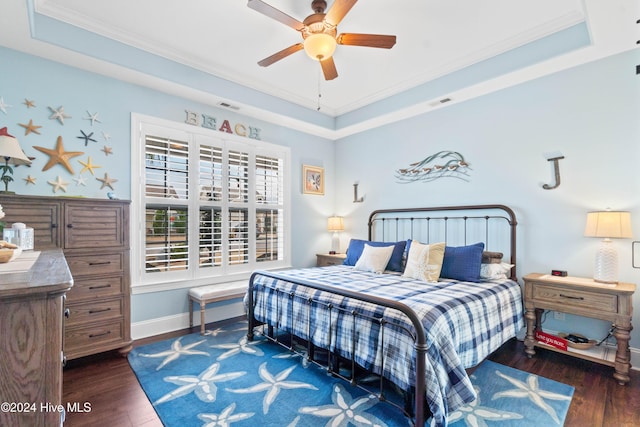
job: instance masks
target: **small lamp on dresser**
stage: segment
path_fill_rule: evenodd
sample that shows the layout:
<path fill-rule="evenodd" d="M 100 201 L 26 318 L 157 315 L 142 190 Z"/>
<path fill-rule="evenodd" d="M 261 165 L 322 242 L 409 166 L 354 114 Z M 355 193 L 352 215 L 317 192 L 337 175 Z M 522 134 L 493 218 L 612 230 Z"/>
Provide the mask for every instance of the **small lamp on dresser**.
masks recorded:
<path fill-rule="evenodd" d="M 0 159 L 4 159 L 4 165 L 0 167 L 3 170 L 0 179 L 5 185 L 5 190 L 0 192 L 6 194 L 13 194 L 8 191 L 8 186 L 9 182 L 13 181 L 13 170 L 8 164 L 19 165 L 30 165 L 31 161 L 19 145 L 17 138 L 9 134 L 6 127 L 3 127 L 0 131 Z"/>
<path fill-rule="evenodd" d="M 328 223 L 327 230 L 333 233 L 332 238 L 332 242 L 330 254 L 334 254 L 339 253 L 340 248 L 340 244 L 339 237 L 338 233 L 344 231 L 344 224 L 343 217 L 336 216 L 328 217 Z"/>
<path fill-rule="evenodd" d="M 617 251 L 611 240 L 613 238 L 633 238 L 630 219 L 630 212 L 618 211 L 599 211 L 597 212 L 589 212 L 587 216 L 587 221 L 584 234 L 587 237 L 593 237 L 604 238 L 601 242 L 595 258 L 594 280 L 597 282 L 614 284 L 618 282 L 618 258 Z"/>

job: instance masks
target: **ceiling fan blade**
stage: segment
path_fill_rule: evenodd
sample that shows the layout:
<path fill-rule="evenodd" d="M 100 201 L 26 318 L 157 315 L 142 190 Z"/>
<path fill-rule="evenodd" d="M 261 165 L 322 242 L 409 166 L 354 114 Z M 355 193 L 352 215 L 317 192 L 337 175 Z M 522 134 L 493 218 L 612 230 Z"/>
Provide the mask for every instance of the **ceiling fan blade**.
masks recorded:
<path fill-rule="evenodd" d="M 337 38 L 337 43 L 343 45 L 363 46 L 368 47 L 383 48 L 390 49 L 396 44 L 396 36 L 394 35 L 359 34 L 351 33 L 342 33 Z"/>
<path fill-rule="evenodd" d="M 259 65 L 263 67 L 266 67 L 290 55 L 303 49 L 303 43 L 297 43 L 282 50 L 258 62 L 258 66 Z"/>
<path fill-rule="evenodd" d="M 358 0 L 336 0 L 326 14 L 325 21 L 332 25 L 337 26 Z"/>
<path fill-rule="evenodd" d="M 335 79 L 338 75 L 336 67 L 334 62 L 333 57 L 330 57 L 326 59 L 321 61 L 320 62 L 325 79 L 326 80 L 331 80 Z"/>
<path fill-rule="evenodd" d="M 300 31 L 304 28 L 304 24 L 296 19 L 273 7 L 266 3 L 261 0 L 248 0 L 248 7 L 282 23 L 298 31 Z"/>

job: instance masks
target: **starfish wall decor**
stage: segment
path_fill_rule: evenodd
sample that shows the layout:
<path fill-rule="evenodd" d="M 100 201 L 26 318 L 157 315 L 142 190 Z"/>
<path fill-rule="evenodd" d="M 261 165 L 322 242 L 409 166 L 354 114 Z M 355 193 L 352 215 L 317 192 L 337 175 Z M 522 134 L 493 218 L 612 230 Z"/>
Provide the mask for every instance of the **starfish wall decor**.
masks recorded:
<path fill-rule="evenodd" d="M 22 127 L 25 128 L 25 136 L 30 134 L 32 132 L 36 134 L 40 135 L 40 132 L 37 130 L 43 126 L 34 125 L 32 119 L 30 119 L 28 124 L 17 123 Z"/>
<path fill-rule="evenodd" d="M 74 171 L 69 162 L 72 157 L 76 157 L 84 154 L 84 152 L 65 152 L 63 142 L 62 136 L 58 136 L 55 149 L 49 149 L 42 147 L 36 146 L 32 146 L 37 150 L 42 152 L 50 156 L 50 158 L 41 171 L 45 171 L 57 164 L 61 164 L 62 166 L 66 168 L 69 173 L 74 174 Z"/>
<path fill-rule="evenodd" d="M 49 118 L 51 120 L 58 120 L 61 125 L 64 125 L 64 119 L 67 118 L 72 118 L 64 112 L 64 108 L 65 107 L 61 106 L 57 109 L 55 109 L 49 106 L 48 108 L 51 112 L 52 113 Z"/>
<path fill-rule="evenodd" d="M 80 174 L 81 174 L 88 170 L 92 175 L 95 175 L 94 170 L 96 168 L 100 168 L 103 166 L 100 166 L 92 164 L 92 160 L 90 155 L 88 158 L 87 162 L 82 162 L 84 161 L 79 160 L 79 164 L 80 163 L 84 166 L 80 172 Z"/>
<path fill-rule="evenodd" d="M 93 134 L 93 132 L 87 134 L 82 130 L 79 131 L 83 134 L 81 136 L 77 136 L 78 139 L 84 139 L 85 147 L 87 146 L 89 141 L 96 142 L 98 142 L 96 140 L 92 138 Z"/>
<path fill-rule="evenodd" d="M 108 187 L 112 189 L 114 189 L 113 184 L 119 180 L 115 179 L 114 179 L 108 176 L 108 173 L 104 173 L 104 178 L 96 178 L 97 180 L 102 182 L 100 189 L 105 189 L 103 188 Z"/>

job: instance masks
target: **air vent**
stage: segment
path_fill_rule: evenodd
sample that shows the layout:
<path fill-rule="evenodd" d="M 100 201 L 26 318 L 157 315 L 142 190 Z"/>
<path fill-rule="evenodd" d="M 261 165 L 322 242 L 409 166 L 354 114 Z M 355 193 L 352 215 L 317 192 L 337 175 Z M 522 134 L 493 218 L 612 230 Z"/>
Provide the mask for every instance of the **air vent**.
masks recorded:
<path fill-rule="evenodd" d="M 432 107 L 435 107 L 448 102 L 452 101 L 452 99 L 448 97 L 446 97 L 432 102 L 428 104 Z"/>
<path fill-rule="evenodd" d="M 220 102 L 218 105 L 222 107 L 234 110 L 240 110 L 240 107 L 230 104 L 226 102 Z"/>

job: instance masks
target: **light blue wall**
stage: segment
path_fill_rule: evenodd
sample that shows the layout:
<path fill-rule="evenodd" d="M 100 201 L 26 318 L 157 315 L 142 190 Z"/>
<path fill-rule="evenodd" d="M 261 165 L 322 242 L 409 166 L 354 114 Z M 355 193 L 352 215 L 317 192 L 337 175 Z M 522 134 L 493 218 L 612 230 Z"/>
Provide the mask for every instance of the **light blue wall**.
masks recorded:
<path fill-rule="evenodd" d="M 0 111 L 0 127 L 8 127 L 9 133 L 16 136 L 28 156 L 36 157 L 31 167 L 20 166 L 14 169 L 14 181 L 8 188 L 18 194 L 106 198 L 109 188 L 100 189 L 101 183 L 94 178 L 104 176 L 105 172 L 117 180 L 114 191 L 120 199 L 130 199 L 131 183 L 130 145 L 131 133 L 130 125 L 132 112 L 184 123 L 186 119 L 185 110 L 208 114 L 219 119 L 260 128 L 261 140 L 290 147 L 292 171 L 292 236 L 292 264 L 299 267 L 315 265 L 315 252 L 326 252 L 330 246 L 330 236 L 326 231 L 326 218 L 333 213 L 333 189 L 335 185 L 334 142 L 255 119 L 210 105 L 199 104 L 194 102 L 15 51 L 0 47 L 0 95 L 8 106 L 6 115 Z M 132 322 L 187 312 L 186 290 L 135 295 L 132 299 Z M 36 146 L 54 149 L 58 135 L 63 137 L 65 151 L 81 151 L 86 154 L 69 160 L 76 174 L 72 175 L 60 164 L 46 171 L 41 170 L 50 157 L 32 148 Z M 301 187 L 302 164 L 324 167 L 326 175 L 325 196 L 303 195 Z M 89 155 L 93 164 L 103 167 L 95 169 L 95 177 L 86 170 L 82 175 L 88 185 L 78 187 L 73 179 L 78 176 L 83 166 L 77 160 L 86 162 Z M 63 125 L 49 118 L 51 114 L 47 106 L 55 108 L 62 106 L 70 118 L 65 120 Z M 69 183 L 66 193 L 59 191 L 55 195 L 47 181 L 54 181 L 59 176 Z M 33 133 L 27 135 L 19 123 L 27 124 L 31 120 L 40 127 L 40 135 Z M 82 130 L 87 134 L 94 132 L 93 138 L 97 140 L 85 147 L 83 140 L 77 138 Z M 97 113 L 100 122 L 91 127 L 87 111 Z M 29 175 L 36 177 L 36 185 L 28 185 L 23 179 Z M 101 150 L 106 145 L 113 147 L 113 155 L 107 156 Z M 35 101 L 36 108 L 28 108 L 23 103 L 25 98 Z M 111 139 L 107 141 L 102 137 L 102 131 L 110 134 Z"/>
<path fill-rule="evenodd" d="M 631 210 L 635 236 L 640 240 L 640 183 L 635 168 L 640 155 L 640 78 L 633 72 L 640 59 L 638 50 L 569 70 L 450 107 L 333 142 L 220 109 L 115 80 L 0 47 L 0 95 L 10 107 L 6 114 L 0 113 L 0 127 L 6 126 L 20 141 L 28 155 L 37 157 L 31 168 L 17 167 L 10 188 L 20 194 L 54 195 L 46 182 L 59 176 L 70 182 L 67 194 L 105 198 L 106 191 L 85 172 L 87 187 L 77 187 L 68 172 L 58 165 L 46 172 L 41 171 L 47 157 L 31 147 L 35 145 L 53 148 L 58 134 L 63 137 L 67 151 L 85 151 L 85 155 L 71 160 L 77 174 L 82 166 L 77 161 L 91 155 L 94 163 L 102 166 L 95 174 L 102 176 L 105 171 L 118 180 L 114 190 L 121 199 L 130 196 L 130 112 L 135 112 L 181 122 L 185 120 L 184 109 L 206 113 L 260 128 L 262 140 L 292 147 L 292 240 L 293 266 L 312 266 L 317 252 L 324 252 L 330 247 L 330 237 L 326 231 L 326 217 L 334 213 L 346 216 L 346 232 L 342 234 L 343 250 L 350 236 L 366 237 L 366 220 L 371 210 L 390 207 L 486 203 L 503 203 L 515 208 L 519 222 L 518 268 L 520 276 L 530 272 L 547 272 L 552 268 L 567 269 L 571 275 L 591 276 L 597 240 L 582 237 L 586 211 L 607 208 Z M 443 179 L 429 183 L 398 184 L 393 171 L 441 150 L 461 151 L 472 166 L 470 182 Z M 134 322 L 183 313 L 187 310 L 186 290 L 132 296 L 132 318 Z M 326 196 L 301 195 L 301 164 L 324 166 L 326 174 Z M 566 323 L 548 321 L 545 327 L 600 336 L 608 326 L 570 317 Z M 640 270 L 631 268 L 631 241 L 615 241 L 620 255 L 620 280 L 640 283 Z M 541 185 L 552 181 L 551 168 L 543 153 L 559 150 L 566 158 L 560 161 L 562 184 L 556 190 L 542 190 Z M 72 117 L 62 126 L 49 118 L 48 106 L 63 106 Z M 40 135 L 24 135 L 24 129 L 17 124 L 30 121 L 42 126 Z M 78 137 L 80 130 L 93 131 L 98 141 L 86 147 Z M 636 316 L 631 346 L 640 346 L 640 322 Z M 353 183 L 357 181 L 365 203 L 353 204 Z M 86 111 L 97 112 L 102 123 L 90 126 Z M 105 144 L 113 147 L 114 155 L 106 157 L 100 149 Z M 37 178 L 37 186 L 28 185 L 22 180 L 29 174 Z M 21 103 L 26 98 L 35 100 L 37 108 L 29 109 Z M 635 293 L 634 305 L 640 308 L 640 292 Z M 102 130 L 111 134 L 111 141 L 103 141 Z"/>
<path fill-rule="evenodd" d="M 640 241 L 640 179 L 636 170 L 640 156 L 640 77 L 635 75 L 635 66 L 640 63 L 640 51 L 636 50 L 572 69 L 426 114 L 337 141 L 336 150 L 337 167 L 336 212 L 347 217 L 343 243 L 345 247 L 350 236 L 365 237 L 368 213 L 380 208 L 496 203 L 510 205 L 518 216 L 518 277 L 533 272 L 549 273 L 552 268 L 568 270 L 570 275 L 592 277 L 598 239 L 582 237 L 587 211 L 608 208 L 631 211 L 635 237 Z M 427 183 L 399 184 L 393 172 L 441 150 L 451 150 L 461 152 L 471 165 L 470 182 L 447 178 Z M 549 321 L 543 326 L 552 330 L 582 333 L 595 338 L 605 336 L 608 326 L 597 322 L 569 317 L 564 323 Z M 620 256 L 620 280 L 640 284 L 640 270 L 631 267 L 631 240 L 614 241 Z M 559 151 L 566 157 L 560 163 L 561 185 L 555 190 L 542 190 L 542 183 L 554 183 L 551 168 L 543 153 Z M 635 316 L 631 345 L 640 348 L 640 316 Z M 353 204 L 353 182 L 359 182 L 359 191 L 365 198 L 363 203 Z M 634 305 L 640 308 L 640 290 L 635 294 Z"/>

